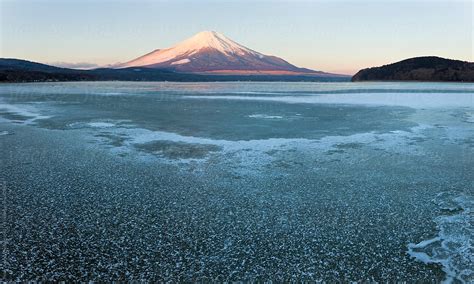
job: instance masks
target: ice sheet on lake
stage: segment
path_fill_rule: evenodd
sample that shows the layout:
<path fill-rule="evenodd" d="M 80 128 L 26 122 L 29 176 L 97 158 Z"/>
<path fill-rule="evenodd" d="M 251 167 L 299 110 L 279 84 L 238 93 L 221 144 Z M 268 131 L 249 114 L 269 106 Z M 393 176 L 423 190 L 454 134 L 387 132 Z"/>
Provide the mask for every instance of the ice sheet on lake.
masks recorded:
<path fill-rule="evenodd" d="M 455 174 L 448 178 L 441 174 L 447 170 L 447 166 L 461 161 L 454 159 L 448 163 L 449 155 L 440 155 L 451 150 L 457 154 L 472 153 L 472 123 L 474 119 L 472 113 L 472 93 L 393 93 L 311 94 L 306 89 L 292 96 L 291 92 L 273 92 L 277 88 L 285 88 L 290 83 L 266 85 L 253 83 L 236 84 L 235 90 L 248 89 L 248 91 L 231 91 L 229 86 L 234 85 L 226 82 L 218 86 L 209 83 L 185 84 L 170 84 L 171 87 L 166 87 L 168 83 L 99 83 L 102 84 L 111 84 L 111 87 L 98 90 L 94 83 L 88 83 L 76 88 L 71 82 L 68 92 L 80 94 L 85 90 L 87 94 L 107 95 L 120 94 L 119 91 L 131 96 L 143 85 L 150 90 L 150 96 L 162 95 L 162 89 L 165 88 L 167 92 L 174 92 L 179 99 L 183 94 L 195 94 L 196 96 L 186 96 L 186 98 L 198 99 L 243 99 L 261 101 L 259 104 L 264 105 L 263 101 L 304 104 L 328 103 L 328 104 L 368 105 L 402 105 L 416 108 L 429 108 L 425 110 L 410 111 L 410 116 L 399 115 L 400 120 L 409 119 L 410 124 L 396 124 L 397 122 L 395 121 L 374 120 L 373 123 L 396 123 L 378 131 L 370 131 L 378 128 L 362 128 L 358 133 L 353 132 L 318 131 L 318 136 L 305 136 L 304 133 L 287 136 L 300 138 L 278 138 L 279 134 L 275 134 L 275 138 L 247 140 L 213 139 L 206 136 L 207 132 L 172 124 L 181 119 L 195 119 L 191 116 L 181 116 L 176 112 L 172 120 L 154 120 L 155 117 L 151 115 L 146 117 L 147 124 L 143 124 L 140 108 L 128 109 L 115 116 L 109 110 L 118 112 L 120 109 L 115 109 L 108 102 L 121 97 L 106 98 L 104 112 L 98 112 L 97 105 L 86 103 L 80 113 L 71 113 L 69 110 L 78 110 L 79 106 L 62 109 L 75 101 L 68 101 L 71 97 L 69 93 L 64 93 L 67 97 L 62 103 L 54 98 L 54 104 L 58 104 L 58 112 L 52 112 L 52 100 L 38 105 L 28 102 L 4 106 L 0 105 L 0 110 L 7 119 L 21 119 L 21 122 L 28 121 L 32 122 L 40 118 L 46 118 L 45 114 L 54 113 L 54 118 L 66 126 L 58 129 L 44 129 L 30 133 L 51 134 L 51 137 L 67 137 L 50 148 L 58 153 L 56 148 L 52 147 L 59 144 L 70 148 L 70 142 L 76 143 L 71 137 L 78 138 L 77 143 L 72 146 L 89 147 L 100 152 L 101 160 L 110 160 L 123 164 L 128 172 L 128 166 L 136 166 L 120 157 L 129 157 L 133 163 L 138 163 L 137 169 L 149 162 L 152 167 L 165 165 L 166 169 L 170 164 L 174 172 L 174 164 L 180 164 L 176 169 L 182 169 L 185 175 L 208 171 L 210 174 L 207 177 L 219 177 L 218 180 L 236 184 L 250 190 L 252 183 L 246 183 L 241 177 L 254 175 L 265 178 L 261 184 L 270 182 L 280 183 L 273 177 L 300 173 L 311 175 L 316 172 L 315 178 L 325 179 L 329 171 L 343 181 L 339 185 L 352 185 L 354 180 L 361 185 L 353 196 L 362 196 L 361 204 L 364 206 L 359 208 L 368 210 L 357 210 L 357 212 L 367 212 L 371 219 L 378 216 L 369 213 L 379 212 L 381 217 L 406 210 L 407 206 L 396 208 L 395 213 L 375 205 L 385 203 L 389 191 L 403 189 L 396 196 L 410 196 L 402 199 L 406 205 L 420 205 L 420 199 L 415 197 L 426 196 L 427 191 L 434 195 L 439 189 L 451 186 L 456 180 L 468 171 Z M 381 275 L 391 269 L 392 277 L 396 269 L 399 276 L 412 268 L 422 270 L 425 265 L 415 260 L 417 259 L 425 263 L 435 263 L 443 267 L 447 275 L 447 281 L 462 279 L 464 282 L 473 282 L 470 268 L 473 266 L 472 238 L 473 239 L 473 200 L 462 186 L 457 185 L 464 194 L 441 195 L 435 200 L 442 212 L 434 220 L 438 230 L 426 239 L 406 240 L 407 234 L 404 229 L 412 224 L 412 213 L 427 212 L 427 211 L 408 211 L 407 223 L 399 222 L 400 218 L 393 214 L 393 230 L 400 238 L 380 238 L 380 243 L 393 245 L 394 252 L 384 248 L 366 252 L 362 248 L 368 249 L 377 244 L 379 240 L 371 239 L 375 243 L 357 244 L 357 241 L 346 242 L 344 247 L 330 249 L 339 257 L 334 258 L 333 255 L 324 259 L 312 258 L 321 261 L 326 259 L 340 259 L 340 271 L 335 268 L 334 272 L 370 271 L 347 260 L 347 243 L 357 249 L 358 256 L 369 264 L 373 264 L 376 270 L 366 274 L 377 273 Z M 273 127 L 286 127 L 286 121 L 294 118 L 291 114 L 300 112 L 294 116 L 300 116 L 303 121 L 311 112 L 311 105 L 302 105 L 302 109 L 298 109 L 299 105 L 271 104 L 268 108 L 264 107 L 238 112 L 238 118 L 249 124 L 267 124 Z M 268 215 L 269 217 L 283 217 L 280 205 L 271 202 L 281 201 L 282 203 L 292 205 L 286 201 L 296 202 L 298 195 L 291 192 L 280 193 L 277 187 L 274 194 L 269 191 L 269 197 L 277 196 L 272 200 L 263 195 L 262 202 L 269 202 L 265 204 L 275 205 L 275 215 Z M 384 172 L 386 169 L 394 170 L 404 169 L 424 171 L 423 166 L 432 161 L 434 169 L 420 175 L 404 190 L 408 176 L 394 171 Z M 303 189 L 297 182 L 288 184 L 288 188 L 301 189 L 301 193 L 309 194 L 311 190 L 307 188 L 319 187 L 320 182 L 308 181 Z M 338 91 L 347 87 L 353 89 L 355 85 L 361 88 L 370 88 L 371 84 L 323 84 L 318 89 L 333 88 L 337 85 Z M 340 195 L 342 201 L 348 205 L 339 208 L 358 209 L 349 198 L 351 195 Z M 298 227 L 289 227 L 294 232 L 303 232 L 315 226 L 307 226 L 308 223 L 296 223 Z M 357 181 L 359 171 L 351 172 L 351 168 L 358 169 L 368 165 L 368 175 Z M 335 237 L 348 226 L 340 226 L 340 222 L 328 232 Z M 377 184 L 370 184 L 365 188 L 366 180 L 373 180 L 372 173 L 385 180 Z M 348 237 L 366 238 L 368 231 L 355 231 L 355 234 L 347 234 Z M 109 173 L 116 168 L 103 167 L 90 169 L 93 172 Z M 217 244 L 225 249 L 232 249 L 232 240 Z M 234 120 L 224 123 L 224 131 L 232 131 Z M 7 132 L 16 136 L 2 136 L 3 141 L 13 140 L 20 132 Z M 431 224 L 423 221 L 414 226 L 420 226 L 423 233 Z M 360 227 L 357 219 L 345 219 L 356 228 L 369 229 Z M 217 102 L 204 101 L 203 105 L 210 104 L 212 108 L 220 111 Z M 312 83 L 298 85 L 298 89 L 316 88 Z M 327 220 L 323 218 L 314 218 L 309 224 L 324 223 Z M 400 258 L 406 250 L 407 243 L 414 242 L 408 246 L 408 251 L 414 258 L 411 259 L 406 255 Z M 141 181 L 147 180 L 140 178 L 130 183 L 142 188 Z M 459 84 L 451 88 L 469 88 L 469 84 Z M 431 107 L 456 107 L 456 109 L 429 109 Z M 176 184 L 178 187 L 172 187 L 173 195 L 182 183 L 178 180 Z M 411 195 L 421 183 L 422 187 L 416 195 Z M 21 85 L 29 96 L 29 85 Z M 320 138 L 319 133 L 336 133 Z M 319 271 L 329 271 L 329 266 L 324 265 Z M 347 216 L 361 217 L 366 215 L 351 215 L 349 210 L 346 212 Z M 24 130 L 32 130 L 32 127 L 15 126 Z M 260 213 L 265 207 L 256 207 L 255 212 Z M 11 87 L 0 91 L 8 95 Z M 430 202 L 423 202 L 431 210 L 433 206 Z M 263 90 L 271 86 L 268 92 L 258 90 L 257 85 Z M 470 169 L 469 162 L 460 170 Z M 54 91 L 63 94 L 64 91 L 61 87 Z M 405 125 L 419 125 L 408 130 Z M 393 268 L 401 260 L 405 264 Z M 211 183 L 218 182 L 208 178 L 205 181 Z M 225 86 L 224 91 L 220 92 L 218 86 Z M 216 204 L 226 203 L 217 198 Z M 150 244 L 153 246 L 158 238 L 154 238 Z M 390 163 L 400 161 L 402 164 L 391 165 Z M 315 203 L 310 202 L 308 208 L 313 208 Z M 292 108 L 288 112 L 278 108 Z M 340 113 L 333 113 L 336 121 Z M 338 237 L 337 244 L 345 244 Z M 390 256 L 396 256 L 396 261 L 391 261 Z M 319 268 L 308 262 L 308 267 Z M 235 136 L 218 136 L 240 139 Z M 342 274 L 330 279 L 340 279 Z M 368 278 L 365 280 L 374 282 L 376 279 Z M 385 221 L 380 228 L 386 229 Z M 296 249 L 294 242 L 289 248 Z M 341 172 L 334 172 L 334 169 L 340 168 Z M 299 206 L 288 206 L 288 208 L 300 208 Z M 413 89 L 415 85 L 405 84 Z M 254 255 L 260 258 L 253 265 L 261 260 L 260 255 Z M 429 273 L 433 266 L 431 265 L 427 269 Z M 379 201 L 383 193 L 384 201 Z M 398 270 L 408 266 L 408 270 Z M 178 217 L 179 214 L 166 214 Z M 44 92 L 49 94 L 49 90 L 45 88 Z M 216 120 L 207 120 L 211 124 Z M 9 135 L 0 131 L 0 135 Z M 225 175 L 232 178 L 220 178 Z M 331 186 L 326 192 L 332 192 Z M 338 214 L 344 211 L 334 210 Z M 234 220 L 226 224 L 235 224 Z M 289 267 L 282 266 L 281 271 Z M 154 188 L 158 183 L 151 183 Z M 283 257 L 281 264 L 286 264 Z M 375 167 L 384 163 L 379 169 Z M 51 133 L 40 133 L 49 130 Z M 45 139 L 46 143 L 53 139 Z M 115 84 L 122 86 L 117 89 Z M 196 103 L 190 99 L 187 102 Z M 345 136 L 340 133 L 350 133 Z M 312 139 L 302 137 L 317 137 Z M 462 155 L 452 155 L 457 158 Z M 80 164 L 70 164 L 74 167 Z M 277 234 L 285 237 L 287 234 Z M 311 243 L 305 242 L 311 248 Z M 447 89 L 448 84 L 442 86 Z M 284 119 L 280 120 L 280 113 Z M 434 154 L 437 156 L 426 158 Z M 331 182 L 332 177 L 326 179 Z M 140 220 L 147 220 L 147 218 L 140 218 Z M 331 200 L 331 199 L 318 199 L 318 200 Z M 287 179 L 282 179 L 283 184 Z M 394 204 L 399 204 L 397 199 Z M 258 232 L 264 232 L 258 228 Z M 130 120 L 119 120 L 125 118 Z M 263 121 L 273 119 L 274 121 Z M 203 133 L 203 134 L 192 134 L 192 133 Z M 328 256 L 323 254 L 317 256 Z M 381 267 L 376 267 L 380 263 Z"/>
<path fill-rule="evenodd" d="M 441 192 L 434 201 L 445 214 L 439 216 L 434 220 L 437 226 L 438 231 L 438 235 L 430 239 L 422 241 L 416 244 L 412 243 L 408 244 L 408 254 L 420 261 L 427 263 L 441 264 L 446 275 L 445 283 L 451 283 L 455 280 L 465 283 L 472 283 L 474 280 L 474 248 L 472 244 L 474 237 L 474 198 L 471 196 L 459 196 L 453 198 L 453 194 L 448 192 Z"/>
<path fill-rule="evenodd" d="M 29 124 L 33 123 L 37 120 L 51 118 L 51 116 L 42 115 L 39 110 L 31 105 L 19 104 L 15 104 L 15 105 L 3 103 L 0 100 L 0 117 L 2 112 L 7 115 L 13 115 L 18 117 L 18 119 L 10 119 L 4 116 L 3 118 L 16 122 L 20 122 L 24 124 Z"/>
<path fill-rule="evenodd" d="M 380 106 L 384 105 L 393 106 L 403 106 L 417 108 L 456 107 L 474 107 L 474 93 L 408 93 L 355 93 L 333 94 L 320 94 L 300 96 L 301 95 L 287 96 L 253 96 L 231 95 L 207 95 L 185 96 L 184 98 L 190 99 L 237 100 L 260 101 L 272 101 L 286 103 L 300 103 L 323 104 L 348 104 L 374 106 Z"/>
<path fill-rule="evenodd" d="M 105 128 L 114 127 L 115 125 L 114 123 L 106 122 L 89 122 L 91 123 L 87 123 L 87 125 L 95 128 Z"/>
<path fill-rule="evenodd" d="M 282 116 L 273 115 L 261 114 L 251 114 L 253 115 L 248 115 L 249 118 L 253 118 L 268 119 L 281 119 L 284 117 Z"/>
<path fill-rule="evenodd" d="M 474 112 L 467 112 L 465 113 L 466 119 L 465 121 L 470 123 L 474 123 Z"/>
<path fill-rule="evenodd" d="M 422 125 L 411 128 L 410 131 L 395 131 L 387 133 L 377 133 L 373 132 L 361 133 L 345 136 L 326 136 L 320 139 L 292 138 L 276 138 L 235 141 L 183 135 L 177 133 L 162 131 L 155 131 L 131 126 L 123 127 L 119 123 L 107 122 L 107 128 L 91 128 L 97 131 L 107 130 L 107 135 L 98 135 L 103 139 L 116 140 L 120 138 L 121 142 L 120 150 L 125 151 L 131 151 L 155 144 L 177 143 L 175 148 L 178 152 L 183 147 L 197 145 L 204 147 L 215 146 L 216 151 L 212 151 L 208 154 L 224 157 L 232 156 L 243 167 L 257 168 L 258 166 L 267 165 L 276 159 L 273 155 L 274 151 L 294 151 L 307 152 L 318 155 L 337 150 L 341 155 L 351 150 L 349 146 L 356 144 L 367 147 L 383 149 L 387 151 L 412 155 L 422 154 L 422 148 L 409 142 L 424 137 L 422 132 L 431 126 Z M 196 159 L 179 159 L 179 162 L 206 160 L 209 156 L 203 156 Z M 340 149 L 349 144 L 344 151 Z M 177 159 L 172 159 L 174 163 Z"/>

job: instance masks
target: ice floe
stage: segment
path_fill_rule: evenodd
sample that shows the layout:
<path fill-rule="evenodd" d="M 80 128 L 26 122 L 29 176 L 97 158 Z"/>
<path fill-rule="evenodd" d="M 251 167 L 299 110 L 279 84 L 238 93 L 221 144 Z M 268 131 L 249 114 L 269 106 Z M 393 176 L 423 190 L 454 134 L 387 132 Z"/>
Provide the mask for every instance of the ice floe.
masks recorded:
<path fill-rule="evenodd" d="M 452 198 L 453 193 L 445 192 L 441 192 L 434 201 L 440 208 L 444 214 L 435 218 L 438 234 L 432 238 L 418 243 L 412 243 L 408 244 L 408 254 L 420 261 L 427 264 L 431 263 L 440 264 L 446 274 L 445 283 L 451 283 L 455 280 L 465 283 L 473 283 L 474 279 L 474 248 L 472 242 L 474 238 L 474 197 L 462 195 Z"/>

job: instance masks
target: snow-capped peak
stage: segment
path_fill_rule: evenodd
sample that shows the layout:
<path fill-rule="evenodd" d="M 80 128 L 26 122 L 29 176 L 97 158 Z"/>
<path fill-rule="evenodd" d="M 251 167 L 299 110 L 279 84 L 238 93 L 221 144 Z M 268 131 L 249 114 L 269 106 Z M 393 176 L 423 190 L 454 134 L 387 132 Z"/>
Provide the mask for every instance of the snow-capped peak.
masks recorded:
<path fill-rule="evenodd" d="M 213 31 L 203 31 L 185 40 L 170 48 L 162 49 L 158 49 L 126 63 L 115 66 L 115 68 L 142 67 L 165 70 L 182 73 L 216 74 L 229 75 L 239 74 L 244 75 L 297 75 L 301 74 L 308 75 L 321 74 L 323 73 L 295 66 L 284 60 L 275 56 L 265 55 L 248 48 L 232 40 L 220 33 Z"/>
<path fill-rule="evenodd" d="M 122 65 L 119 67 L 144 66 L 166 62 L 175 59 L 191 56 L 201 50 L 206 49 L 214 49 L 226 55 L 237 55 L 241 56 L 247 54 L 253 55 L 262 58 L 265 56 L 262 54 L 247 48 L 237 43 L 220 33 L 213 31 L 203 31 L 184 41 L 170 48 L 158 50 L 152 52 Z"/>
<path fill-rule="evenodd" d="M 226 54 L 246 54 L 244 53 L 258 54 L 258 53 L 243 46 L 239 44 L 228 38 L 222 34 L 214 31 L 204 31 L 199 33 L 179 44 L 174 48 L 196 51 L 205 48 L 212 48 Z"/>

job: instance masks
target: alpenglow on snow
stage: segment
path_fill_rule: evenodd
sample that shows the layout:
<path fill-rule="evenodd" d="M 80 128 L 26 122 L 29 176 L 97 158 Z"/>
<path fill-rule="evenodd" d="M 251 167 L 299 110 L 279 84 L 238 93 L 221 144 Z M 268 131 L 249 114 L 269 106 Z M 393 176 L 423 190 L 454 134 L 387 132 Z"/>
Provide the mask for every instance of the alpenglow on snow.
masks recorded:
<path fill-rule="evenodd" d="M 266 55 L 246 47 L 232 40 L 220 33 L 213 31 L 203 31 L 184 41 L 170 48 L 162 49 L 157 49 L 149 53 L 130 61 L 116 66 L 116 68 L 141 67 L 164 69 L 180 72 L 189 73 L 224 74 L 261 74 L 284 75 L 334 75 L 328 73 L 297 67 L 278 57 L 274 56 Z"/>

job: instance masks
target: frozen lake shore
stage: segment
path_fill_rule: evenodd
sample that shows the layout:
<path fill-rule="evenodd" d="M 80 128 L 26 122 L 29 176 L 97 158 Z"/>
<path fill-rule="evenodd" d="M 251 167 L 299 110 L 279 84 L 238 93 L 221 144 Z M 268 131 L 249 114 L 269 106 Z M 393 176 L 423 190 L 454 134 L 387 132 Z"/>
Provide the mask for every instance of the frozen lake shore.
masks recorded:
<path fill-rule="evenodd" d="M 474 85 L 438 83 L 153 83 L 104 82 L 100 83 L 14 84 L 0 86 L 0 113 L 1 179 L 6 232 L 4 261 L 1 265 L 5 280 L 105 280 L 222 281 L 246 280 L 407 281 L 474 281 L 472 252 L 474 192 L 474 122 Z"/>

